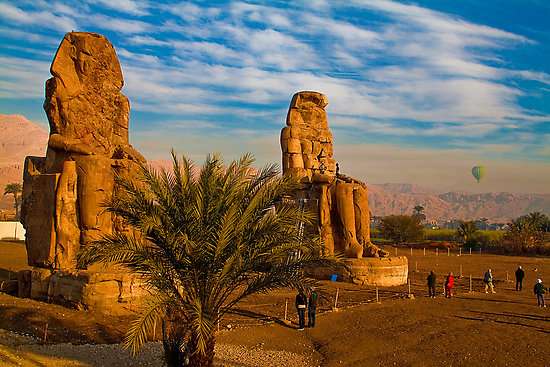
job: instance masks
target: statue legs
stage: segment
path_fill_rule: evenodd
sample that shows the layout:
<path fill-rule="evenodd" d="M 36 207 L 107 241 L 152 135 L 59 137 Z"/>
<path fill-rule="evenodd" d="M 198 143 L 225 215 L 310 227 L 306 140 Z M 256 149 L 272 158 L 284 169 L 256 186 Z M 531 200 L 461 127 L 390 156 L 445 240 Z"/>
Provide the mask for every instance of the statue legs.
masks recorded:
<path fill-rule="evenodd" d="M 357 241 L 356 224 L 353 196 L 353 184 L 338 182 L 336 185 L 336 189 L 337 209 L 340 220 L 341 220 L 344 244 L 344 253 L 346 257 L 353 258 L 361 258 L 363 255 L 363 246 Z"/>

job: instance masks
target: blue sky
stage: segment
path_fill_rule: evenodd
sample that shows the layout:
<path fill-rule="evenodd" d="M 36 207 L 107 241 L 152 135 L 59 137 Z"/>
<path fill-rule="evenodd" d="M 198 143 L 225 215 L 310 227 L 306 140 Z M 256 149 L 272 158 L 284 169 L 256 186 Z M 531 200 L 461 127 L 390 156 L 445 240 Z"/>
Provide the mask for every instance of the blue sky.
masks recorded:
<path fill-rule="evenodd" d="M 134 145 L 152 159 L 166 158 L 171 147 L 199 161 L 210 151 L 218 151 L 233 159 L 246 150 L 255 154 L 260 164 L 280 161 L 278 137 L 291 96 L 298 90 L 317 90 L 329 96 L 329 123 L 335 135 L 335 155 L 343 171 L 370 182 L 409 182 L 446 190 L 534 192 L 550 192 L 550 3 L 541 0 L 473 1 L 387 1 L 383 0 L 263 2 L 218 1 L 160 2 L 142 0 L 50 1 L 21 1 L 0 2 L 0 113 L 18 113 L 46 125 L 46 118 L 42 108 L 45 81 L 49 76 L 49 65 L 65 32 L 73 30 L 104 33 L 114 45 L 120 58 L 126 82 L 124 92 L 131 100 L 131 138 Z M 478 185 L 468 171 L 475 164 L 487 165 L 487 179 Z"/>

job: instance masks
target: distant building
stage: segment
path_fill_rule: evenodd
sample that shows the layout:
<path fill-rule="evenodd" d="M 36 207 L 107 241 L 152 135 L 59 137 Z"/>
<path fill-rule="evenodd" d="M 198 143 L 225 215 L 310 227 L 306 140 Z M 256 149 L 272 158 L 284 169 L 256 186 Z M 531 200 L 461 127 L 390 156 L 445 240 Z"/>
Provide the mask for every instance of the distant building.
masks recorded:
<path fill-rule="evenodd" d="M 440 226 L 437 220 L 433 219 L 429 220 L 427 220 L 424 224 L 424 228 L 431 229 L 440 229 Z"/>

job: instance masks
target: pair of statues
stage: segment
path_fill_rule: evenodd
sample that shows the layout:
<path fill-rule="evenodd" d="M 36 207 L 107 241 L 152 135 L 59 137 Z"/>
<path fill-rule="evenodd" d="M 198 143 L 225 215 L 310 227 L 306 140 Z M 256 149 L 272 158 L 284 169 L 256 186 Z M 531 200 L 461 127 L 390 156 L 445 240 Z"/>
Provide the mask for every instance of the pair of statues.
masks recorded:
<path fill-rule="evenodd" d="M 48 117 L 50 128 L 46 157 L 27 157 L 25 162 L 22 211 L 22 222 L 26 229 L 26 242 L 29 265 L 66 271 L 76 271 L 76 255 L 80 247 L 115 230 L 124 230 L 115 218 L 104 210 L 104 204 L 110 200 L 115 192 L 114 176 L 135 177 L 138 164 L 146 160 L 128 143 L 129 107 L 128 98 L 122 94 L 123 76 L 114 48 L 105 37 L 94 33 L 71 32 L 64 37 L 51 66 L 52 78 L 47 81 L 44 108 Z M 317 203 L 320 231 L 328 253 L 343 252 L 347 257 L 384 256 L 383 252 L 370 242 L 370 219 L 366 184 L 339 173 L 333 155 L 333 138 L 328 125 L 325 108 L 328 102 L 324 95 L 314 92 L 299 92 L 292 99 L 285 127 L 280 134 L 283 153 L 283 172 L 297 177 L 303 182 L 303 189 L 296 193 L 296 198 L 313 200 Z"/>

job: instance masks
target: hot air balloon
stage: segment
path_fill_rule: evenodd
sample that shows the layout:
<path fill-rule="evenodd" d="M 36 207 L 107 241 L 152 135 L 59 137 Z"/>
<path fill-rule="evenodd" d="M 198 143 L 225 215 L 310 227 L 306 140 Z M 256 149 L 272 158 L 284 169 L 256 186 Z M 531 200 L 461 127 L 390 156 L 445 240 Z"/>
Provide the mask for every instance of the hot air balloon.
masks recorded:
<path fill-rule="evenodd" d="M 485 173 L 485 167 L 483 166 L 474 166 L 472 169 L 472 174 L 476 179 L 478 183 L 479 183 L 482 178 L 484 177 Z"/>

